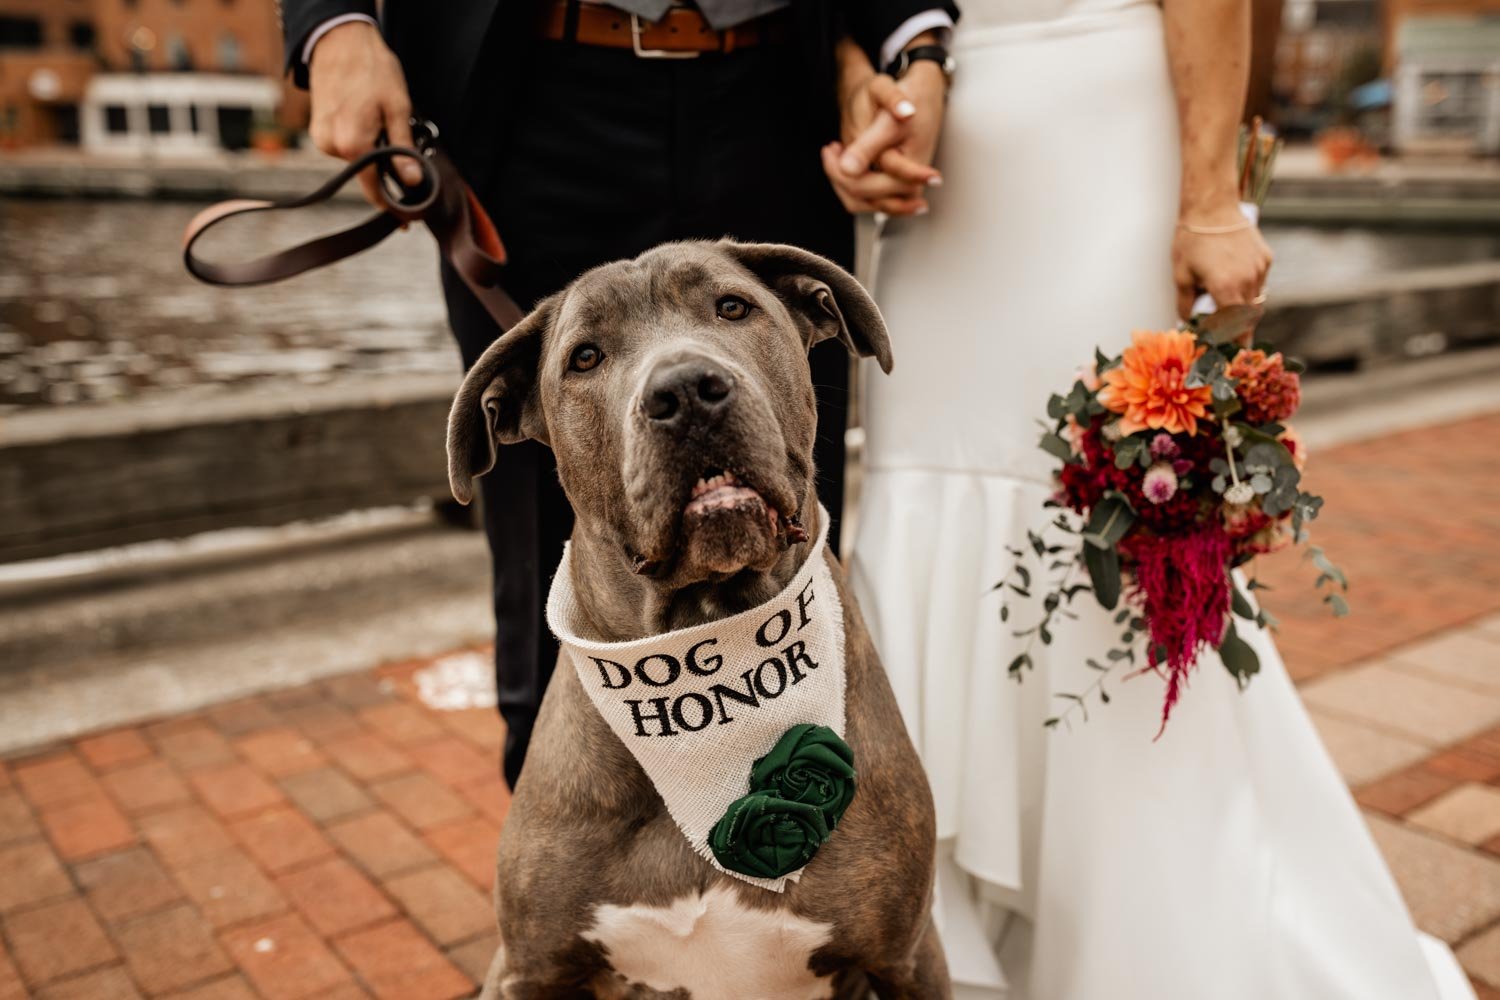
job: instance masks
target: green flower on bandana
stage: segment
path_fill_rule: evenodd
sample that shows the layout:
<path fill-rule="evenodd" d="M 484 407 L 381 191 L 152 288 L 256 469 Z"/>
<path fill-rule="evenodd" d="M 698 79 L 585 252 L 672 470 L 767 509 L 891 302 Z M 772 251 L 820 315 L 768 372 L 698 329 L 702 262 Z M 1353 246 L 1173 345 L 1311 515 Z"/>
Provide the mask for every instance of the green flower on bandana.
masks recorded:
<path fill-rule="evenodd" d="M 785 800 L 818 806 L 830 830 L 837 825 L 856 792 L 852 749 L 829 727 L 804 724 L 789 729 L 770 752 L 756 762 L 752 770 L 750 782 L 752 790 L 772 792 Z"/>
<path fill-rule="evenodd" d="M 760 878 L 775 879 L 800 869 L 809 862 L 837 824 L 854 796 L 855 782 L 852 750 L 828 727 L 803 724 L 788 730 L 772 750 L 753 765 L 749 794 L 735 801 L 709 833 L 709 845 L 716 859 L 725 869 Z"/>
<path fill-rule="evenodd" d="M 830 834 L 821 810 L 814 806 L 784 800 L 766 792 L 753 792 L 735 801 L 710 832 L 709 844 L 717 860 L 725 869 L 760 878 L 774 879 L 803 868 Z"/>

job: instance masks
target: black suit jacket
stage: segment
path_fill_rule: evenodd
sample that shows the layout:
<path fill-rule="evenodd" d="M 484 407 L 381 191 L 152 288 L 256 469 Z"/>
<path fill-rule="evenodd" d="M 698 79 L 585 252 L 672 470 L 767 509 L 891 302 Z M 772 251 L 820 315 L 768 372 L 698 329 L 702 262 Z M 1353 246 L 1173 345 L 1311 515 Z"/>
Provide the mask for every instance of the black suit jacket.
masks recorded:
<path fill-rule="evenodd" d="M 513 72 L 524 66 L 535 37 L 532 28 L 537 4 L 532 0 L 385 0 L 381 24 L 386 38 L 402 63 L 415 109 L 438 125 L 448 148 L 467 176 L 479 178 L 497 152 L 500 139 L 493 125 L 495 114 L 481 114 L 475 104 L 488 100 L 502 105 Z M 818 117 L 818 131 L 834 139 L 837 129 L 833 52 L 836 39 L 846 31 L 875 58 L 882 43 L 908 18 L 928 10 L 943 8 L 957 21 L 959 11 L 953 0 L 792 0 L 800 40 L 817 93 L 809 95 L 807 113 Z M 306 38 L 318 25 L 335 16 L 358 13 L 376 17 L 375 0 L 282 0 L 281 7 L 288 69 L 299 86 L 307 87 L 307 73 L 300 57 Z"/>

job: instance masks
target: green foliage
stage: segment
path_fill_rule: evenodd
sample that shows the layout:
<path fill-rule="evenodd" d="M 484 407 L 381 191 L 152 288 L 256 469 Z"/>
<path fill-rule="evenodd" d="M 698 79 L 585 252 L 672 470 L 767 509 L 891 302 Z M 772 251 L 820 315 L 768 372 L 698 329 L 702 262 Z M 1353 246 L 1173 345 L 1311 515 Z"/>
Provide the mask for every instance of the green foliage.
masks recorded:
<path fill-rule="evenodd" d="M 1083 549 L 1084 559 L 1097 600 L 1105 609 L 1114 609 L 1119 601 L 1122 588 L 1120 565 L 1118 554 L 1114 548 L 1101 548 L 1087 543 Z"/>
<path fill-rule="evenodd" d="M 1253 648 L 1239 637 L 1235 625 L 1231 622 L 1219 647 L 1218 652 L 1227 670 L 1235 679 L 1242 691 L 1250 680 L 1260 669 L 1260 661 Z"/>

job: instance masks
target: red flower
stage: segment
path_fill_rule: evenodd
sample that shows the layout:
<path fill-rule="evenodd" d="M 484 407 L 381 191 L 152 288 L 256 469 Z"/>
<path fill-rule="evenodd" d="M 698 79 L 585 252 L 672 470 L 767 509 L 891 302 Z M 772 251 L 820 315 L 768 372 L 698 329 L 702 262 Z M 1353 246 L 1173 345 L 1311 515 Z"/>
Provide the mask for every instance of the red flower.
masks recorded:
<path fill-rule="evenodd" d="M 1264 424 L 1282 421 L 1291 416 L 1300 404 L 1300 380 L 1298 374 L 1285 370 L 1283 357 L 1279 352 L 1268 356 L 1262 350 L 1242 349 L 1233 359 L 1227 370 L 1228 377 L 1236 381 L 1236 391 L 1244 406 L 1244 417 L 1250 424 Z"/>

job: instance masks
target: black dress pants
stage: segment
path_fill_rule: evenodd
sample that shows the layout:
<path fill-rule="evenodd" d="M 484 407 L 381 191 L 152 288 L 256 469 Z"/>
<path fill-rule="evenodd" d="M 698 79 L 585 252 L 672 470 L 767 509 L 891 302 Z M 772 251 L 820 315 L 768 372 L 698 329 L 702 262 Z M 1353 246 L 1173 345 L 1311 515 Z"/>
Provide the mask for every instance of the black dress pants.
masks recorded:
<path fill-rule="evenodd" d="M 538 41 L 529 71 L 513 75 L 523 86 L 494 95 L 493 110 L 476 113 L 476 127 L 504 129 L 497 164 L 489 177 L 472 179 L 510 255 L 504 284 L 516 300 L 528 307 L 597 264 L 636 255 L 664 241 L 723 237 L 797 244 L 851 266 L 853 226 L 822 175 L 818 148 L 832 136 L 798 49 L 767 45 L 690 59 L 644 59 L 629 51 Z M 498 707 L 508 727 L 503 773 L 514 787 L 558 650 L 543 617 L 547 592 L 573 522 L 549 448 L 527 442 L 500 448 L 495 469 L 480 480 L 482 511 L 493 559 Z M 836 344 L 826 342 L 812 351 L 812 372 L 820 407 L 816 459 L 821 500 L 837 519 L 842 503 L 849 358 Z M 451 323 L 467 369 L 498 334 L 496 327 L 456 276 L 445 269 L 443 281 Z"/>

